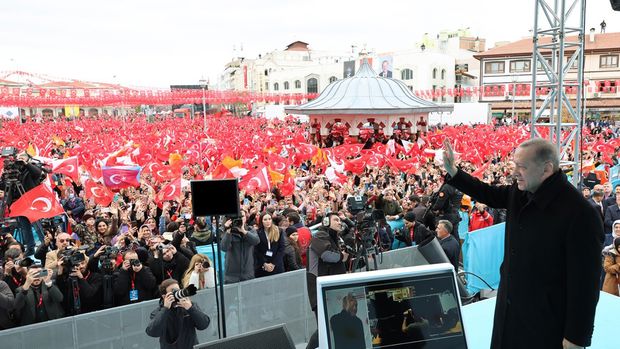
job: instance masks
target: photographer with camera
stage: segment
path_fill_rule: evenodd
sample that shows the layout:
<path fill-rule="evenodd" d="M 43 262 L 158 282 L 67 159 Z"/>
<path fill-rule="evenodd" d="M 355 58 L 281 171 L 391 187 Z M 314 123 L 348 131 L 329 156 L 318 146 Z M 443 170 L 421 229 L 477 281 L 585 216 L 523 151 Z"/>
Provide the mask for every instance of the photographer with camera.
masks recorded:
<path fill-rule="evenodd" d="M 12 311 L 14 304 L 14 294 L 6 282 L 0 280 L 0 331 L 10 328 L 14 326 L 12 319 Z"/>
<path fill-rule="evenodd" d="M 23 258 L 23 253 L 16 249 L 9 249 L 5 254 L 4 258 L 3 275 L 3 279 L 8 285 L 11 291 L 14 292 L 19 287 L 23 285 L 26 280 L 27 272 L 27 268 L 32 264 L 32 260 L 29 258 Z"/>
<path fill-rule="evenodd" d="M 306 278 L 310 305 L 316 319 L 317 313 L 316 279 L 320 276 L 335 275 L 347 273 L 345 263 L 349 256 L 347 252 L 341 250 L 339 235 L 342 229 L 342 225 L 341 220 L 337 213 L 333 212 L 327 214 L 317 232 L 312 238 L 307 253 L 308 261 Z M 307 348 L 314 348 L 318 347 L 318 332 L 315 332 L 310 339 Z"/>
<path fill-rule="evenodd" d="M 60 318 L 64 316 L 62 306 L 63 294 L 52 281 L 52 271 L 43 267 L 39 264 L 31 266 L 28 270 L 26 280 L 23 286 L 19 287 L 15 293 L 14 313 L 17 318 L 18 325 L 27 325 Z"/>
<path fill-rule="evenodd" d="M 67 249 L 72 249 L 70 235 L 66 233 L 61 233 L 56 236 L 56 241 L 55 245 L 57 249 L 51 251 L 46 254 L 45 263 L 45 268 L 52 270 L 54 274 L 58 274 L 58 270 L 62 265 L 62 261 L 60 261 L 60 254 Z"/>
<path fill-rule="evenodd" d="M 226 252 L 225 269 L 225 283 L 228 284 L 247 280 L 254 279 L 254 248 L 260 241 L 257 233 L 246 225 L 247 213 L 245 210 L 241 210 L 241 217 L 227 220 L 224 224 L 224 233 L 219 246 L 222 251 Z"/>
<path fill-rule="evenodd" d="M 88 259 L 82 251 L 78 250 L 73 250 L 67 258 L 63 258 L 63 268 L 59 268 L 56 280 L 56 284 L 63 294 L 63 307 L 66 315 L 77 315 L 101 309 L 102 303 L 101 296 L 101 289 L 103 281 L 103 277 L 100 273 L 94 272 L 88 269 Z"/>
<path fill-rule="evenodd" d="M 3 196 L 0 207 L 0 216 L 4 217 L 5 211 L 13 203 L 23 195 L 17 187 L 20 183 L 26 193 L 41 183 L 45 177 L 45 173 L 42 162 L 32 161 L 30 155 L 24 152 L 17 155 L 17 148 L 5 148 L 1 151 L 4 158 L 4 166 L 2 175 L 0 178 L 0 188 L 3 192 Z M 34 253 L 35 243 L 32 233 L 32 225 L 26 217 L 20 216 L 15 218 L 19 221 L 19 228 L 23 237 L 23 243 L 26 248 L 26 255 L 31 255 Z M 42 239 L 42 231 L 38 234 Z"/>
<path fill-rule="evenodd" d="M 193 304 L 191 300 L 187 298 L 191 292 L 186 292 L 188 289 L 179 290 L 179 285 L 177 281 L 173 279 L 167 279 L 160 284 L 159 291 L 161 298 L 158 308 L 153 311 L 150 316 L 150 322 L 146 329 L 146 334 L 152 337 L 158 337 L 161 349 L 192 349 L 198 342 L 196 330 L 204 330 L 210 325 L 210 319 L 200 308 L 197 304 Z M 192 292 L 195 294 L 195 287 Z"/>
<path fill-rule="evenodd" d="M 114 283 L 114 292 L 116 296 L 116 305 L 125 305 L 151 299 L 155 292 L 157 283 L 156 278 L 149 267 L 143 265 L 140 261 L 136 252 L 128 249 L 123 255 L 123 261 L 121 267 L 118 271 L 118 276 Z"/>
<path fill-rule="evenodd" d="M 154 253 L 154 259 L 150 263 L 151 270 L 156 279 L 156 284 L 160 284 L 163 280 L 171 278 L 177 280 L 181 280 L 185 272 L 189 266 L 189 259 L 177 251 L 176 247 L 169 243 L 167 244 L 159 244 Z"/>
<path fill-rule="evenodd" d="M 190 261 L 190 265 L 183 277 L 182 282 L 183 287 L 189 287 L 189 285 L 194 285 L 197 289 L 214 288 L 215 286 L 215 269 L 212 267 L 213 263 L 206 255 L 200 254 L 195 254 Z"/>

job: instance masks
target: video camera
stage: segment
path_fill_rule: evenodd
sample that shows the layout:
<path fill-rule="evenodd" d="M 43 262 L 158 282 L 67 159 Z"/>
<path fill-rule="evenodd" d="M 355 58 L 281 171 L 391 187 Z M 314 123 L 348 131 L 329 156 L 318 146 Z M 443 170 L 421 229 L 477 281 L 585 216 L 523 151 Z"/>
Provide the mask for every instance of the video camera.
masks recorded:
<path fill-rule="evenodd" d="M 101 258 L 101 268 L 102 272 L 106 275 L 111 275 L 114 270 L 114 266 L 116 262 L 116 257 L 119 252 L 118 248 L 114 246 L 106 246 L 103 254 Z"/>
<path fill-rule="evenodd" d="M 85 254 L 82 252 L 88 248 L 87 246 L 83 246 L 78 249 L 65 249 L 59 252 L 59 258 L 63 258 L 65 262 L 64 265 L 68 270 L 72 270 L 76 268 L 79 264 L 85 260 Z"/>
<path fill-rule="evenodd" d="M 40 220 L 41 225 L 45 232 L 55 232 L 59 231 L 60 227 L 64 225 L 64 222 L 61 216 L 55 216 L 57 217 L 49 218 L 45 218 Z"/>
<path fill-rule="evenodd" d="M 361 195 L 357 195 L 355 196 L 349 196 L 347 199 L 347 210 L 353 214 L 354 215 L 358 214 L 358 213 L 367 209 L 367 196 L 365 195 L 359 196 Z"/>

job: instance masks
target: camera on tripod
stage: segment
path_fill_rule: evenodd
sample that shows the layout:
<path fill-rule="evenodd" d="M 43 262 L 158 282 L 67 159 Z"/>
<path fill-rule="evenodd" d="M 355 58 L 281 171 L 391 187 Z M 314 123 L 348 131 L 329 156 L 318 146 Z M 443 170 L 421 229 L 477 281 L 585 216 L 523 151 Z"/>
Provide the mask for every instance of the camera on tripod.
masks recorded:
<path fill-rule="evenodd" d="M 59 258 L 63 258 L 65 262 L 64 265 L 68 270 L 72 270 L 79 266 L 81 262 L 85 261 L 85 255 L 82 251 L 82 248 L 78 249 L 66 249 L 59 252 Z"/>
<path fill-rule="evenodd" d="M 110 275 L 113 273 L 116 260 L 116 257 L 119 252 L 118 248 L 114 246 L 106 246 L 103 254 L 101 258 L 101 271 L 106 275 Z"/>
<path fill-rule="evenodd" d="M 56 216 L 58 217 L 49 218 L 45 218 L 40 220 L 41 225 L 45 232 L 54 232 L 59 231 L 60 227 L 64 225 L 64 222 L 61 216 Z"/>

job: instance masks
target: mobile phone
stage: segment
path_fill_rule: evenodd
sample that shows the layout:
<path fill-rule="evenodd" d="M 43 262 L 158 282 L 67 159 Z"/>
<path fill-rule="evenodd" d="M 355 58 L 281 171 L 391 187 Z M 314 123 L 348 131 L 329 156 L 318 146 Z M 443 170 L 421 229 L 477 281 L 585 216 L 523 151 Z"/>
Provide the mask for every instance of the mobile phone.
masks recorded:
<path fill-rule="evenodd" d="M 250 203 L 249 199 L 245 198 L 244 197 L 243 204 L 244 205 L 249 205 Z"/>
<path fill-rule="evenodd" d="M 43 278 L 48 276 L 48 270 L 46 269 L 41 269 L 41 270 L 38 275 L 38 277 Z"/>

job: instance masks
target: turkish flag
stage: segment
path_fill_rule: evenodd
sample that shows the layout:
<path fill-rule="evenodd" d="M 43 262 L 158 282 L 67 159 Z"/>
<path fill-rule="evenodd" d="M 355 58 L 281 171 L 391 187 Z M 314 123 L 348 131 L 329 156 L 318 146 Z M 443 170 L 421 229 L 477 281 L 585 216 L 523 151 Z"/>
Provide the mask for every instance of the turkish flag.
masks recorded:
<path fill-rule="evenodd" d="M 10 217 L 23 216 L 27 217 L 32 222 L 45 218 L 50 218 L 61 214 L 65 214 L 65 211 L 59 202 L 51 188 L 45 184 L 40 184 L 40 185 L 30 190 L 24 194 L 11 205 L 9 215 Z"/>
<path fill-rule="evenodd" d="M 140 177 L 141 167 L 137 166 L 114 166 L 112 167 L 102 167 L 102 174 L 105 186 L 111 190 L 119 190 L 123 188 L 132 187 L 140 187 Z"/>
<path fill-rule="evenodd" d="M 52 164 L 52 173 L 58 173 L 63 174 L 69 176 L 74 182 L 79 183 L 78 161 L 78 157 L 76 156 L 65 158 L 65 159 L 54 160 Z"/>
<path fill-rule="evenodd" d="M 239 183 L 239 188 L 245 190 L 249 193 L 260 192 L 267 192 L 271 191 L 270 176 L 268 170 L 266 166 L 263 165 L 247 174 Z"/>
<path fill-rule="evenodd" d="M 181 193 L 181 178 L 179 178 L 169 183 L 160 189 L 156 196 L 156 203 L 162 203 L 166 201 L 174 200 L 180 203 Z"/>
<path fill-rule="evenodd" d="M 109 206 L 113 199 L 113 193 L 107 188 L 102 184 L 89 179 L 85 184 L 85 191 L 86 189 L 85 195 L 87 199 L 93 198 L 96 204 L 104 206 Z"/>

